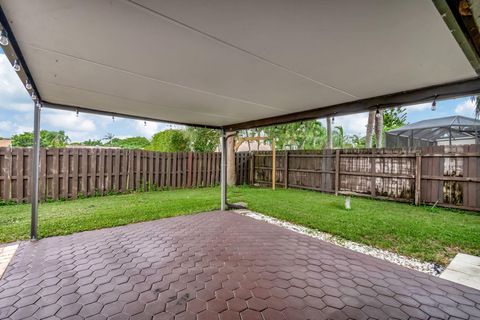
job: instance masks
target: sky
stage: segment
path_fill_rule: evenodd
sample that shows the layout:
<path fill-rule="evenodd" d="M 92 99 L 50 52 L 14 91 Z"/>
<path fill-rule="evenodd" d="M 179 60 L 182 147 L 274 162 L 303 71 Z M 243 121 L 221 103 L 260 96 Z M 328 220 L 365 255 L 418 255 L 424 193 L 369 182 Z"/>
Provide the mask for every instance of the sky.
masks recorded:
<path fill-rule="evenodd" d="M 137 120 L 118 118 L 113 121 L 111 117 L 80 113 L 78 117 L 74 112 L 55 110 L 46 108 L 42 110 L 41 123 L 41 128 L 49 130 L 64 130 L 73 143 L 92 139 L 101 139 L 110 133 L 119 138 L 134 136 L 142 136 L 149 138 L 158 131 L 176 127 L 165 123 L 147 122 Z M 33 130 L 33 103 L 0 47 L 0 137 L 7 138 L 15 134 Z M 437 118 L 452 115 L 463 115 L 469 117 L 474 117 L 474 106 L 470 98 L 462 98 L 437 102 L 437 110 L 432 112 L 430 103 L 407 106 L 407 121 L 411 123 L 426 119 Z M 348 135 L 365 135 L 368 113 L 362 113 L 353 115 L 336 117 L 333 125 L 341 125 Z M 325 125 L 325 120 L 320 121 Z"/>

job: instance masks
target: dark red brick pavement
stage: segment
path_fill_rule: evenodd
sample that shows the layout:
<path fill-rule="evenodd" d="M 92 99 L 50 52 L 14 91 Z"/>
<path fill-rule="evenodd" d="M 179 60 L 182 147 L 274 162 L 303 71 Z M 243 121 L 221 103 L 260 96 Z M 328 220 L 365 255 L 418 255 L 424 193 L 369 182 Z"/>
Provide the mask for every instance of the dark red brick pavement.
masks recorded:
<path fill-rule="evenodd" d="M 0 319 L 260 319 L 389 319 L 480 319 L 480 292 L 475 290 L 357 253 L 259 221 L 233 213 L 215 212 L 172 218 L 109 229 L 79 233 L 71 236 L 47 238 L 34 243 L 26 242 L 22 244 L 0 283 Z"/>

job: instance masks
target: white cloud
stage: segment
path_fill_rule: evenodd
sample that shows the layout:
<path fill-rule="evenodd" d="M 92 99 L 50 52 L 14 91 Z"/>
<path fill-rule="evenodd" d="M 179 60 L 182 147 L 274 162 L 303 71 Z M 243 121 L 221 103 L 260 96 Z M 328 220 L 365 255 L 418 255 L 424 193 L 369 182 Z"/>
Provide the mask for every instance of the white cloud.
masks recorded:
<path fill-rule="evenodd" d="M 361 113 L 357 114 L 335 117 L 334 120 L 333 126 L 342 126 L 345 131 L 346 135 L 358 135 L 362 136 L 365 135 L 366 127 L 368 120 L 368 113 Z M 326 120 L 322 118 L 321 122 L 324 127 L 326 127 Z"/>
<path fill-rule="evenodd" d="M 154 134 L 161 130 L 160 128 L 160 124 L 156 122 L 152 122 L 146 121 L 146 122 L 139 120 L 135 120 L 134 123 L 134 127 L 136 131 L 137 131 L 143 136 L 147 138 L 151 138 Z"/>
<path fill-rule="evenodd" d="M 16 73 L 13 69 L 5 54 L 0 54 L 0 109 L 5 109 L 23 112 L 31 111 L 33 105 L 28 94 Z"/>
<path fill-rule="evenodd" d="M 70 132 L 82 132 L 95 133 L 96 129 L 96 126 L 94 121 L 90 119 L 87 119 L 84 115 L 80 114 L 78 116 L 73 112 L 54 110 L 49 110 L 42 115 L 42 122 L 53 127 L 57 130 L 62 130 Z"/>
<path fill-rule="evenodd" d="M 8 121 L 0 121 L 0 130 L 5 131 L 10 131 L 12 128 L 12 123 Z"/>
<path fill-rule="evenodd" d="M 456 106 L 455 111 L 456 114 L 472 117 L 475 115 L 475 102 L 469 99 L 468 99 Z"/>
<path fill-rule="evenodd" d="M 13 130 L 14 134 L 20 134 L 26 132 L 33 132 L 33 126 L 16 125 Z"/>

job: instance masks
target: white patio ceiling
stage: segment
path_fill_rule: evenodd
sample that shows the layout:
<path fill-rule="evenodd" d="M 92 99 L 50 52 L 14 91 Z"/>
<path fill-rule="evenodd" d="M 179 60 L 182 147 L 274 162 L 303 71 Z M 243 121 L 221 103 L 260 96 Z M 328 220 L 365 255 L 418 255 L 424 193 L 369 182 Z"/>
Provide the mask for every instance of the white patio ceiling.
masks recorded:
<path fill-rule="evenodd" d="M 428 0 L 345 0 L 339 1 L 299 0 L 142 0 L 130 1 L 84 0 L 0 0 L 0 4 L 12 30 L 42 100 L 51 103 L 176 122 L 223 127 L 232 124 L 283 115 L 388 94 L 473 78 L 477 75 L 432 2 Z"/>

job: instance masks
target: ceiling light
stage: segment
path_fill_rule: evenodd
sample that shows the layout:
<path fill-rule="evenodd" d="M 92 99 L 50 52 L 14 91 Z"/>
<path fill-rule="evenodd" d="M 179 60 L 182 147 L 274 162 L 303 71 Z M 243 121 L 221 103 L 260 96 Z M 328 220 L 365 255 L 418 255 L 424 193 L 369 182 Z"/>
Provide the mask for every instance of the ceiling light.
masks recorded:
<path fill-rule="evenodd" d="M 32 86 L 28 79 L 25 81 L 25 87 L 27 90 L 31 90 L 32 88 Z"/>
<path fill-rule="evenodd" d="M 21 68 L 20 64 L 19 64 L 18 60 L 14 60 L 13 67 L 13 69 L 17 72 L 19 72 Z"/>
<path fill-rule="evenodd" d="M 437 97 L 435 97 L 432 103 L 431 108 L 432 111 L 436 111 L 436 101 Z"/>
<path fill-rule="evenodd" d="M 7 34 L 8 33 L 4 30 L 2 30 L 0 34 L 0 44 L 3 46 L 7 46 L 9 44 L 9 40 Z"/>
<path fill-rule="evenodd" d="M 376 111 L 376 116 L 375 114 L 376 118 L 380 118 L 381 116 L 380 110 L 378 108 Z"/>

